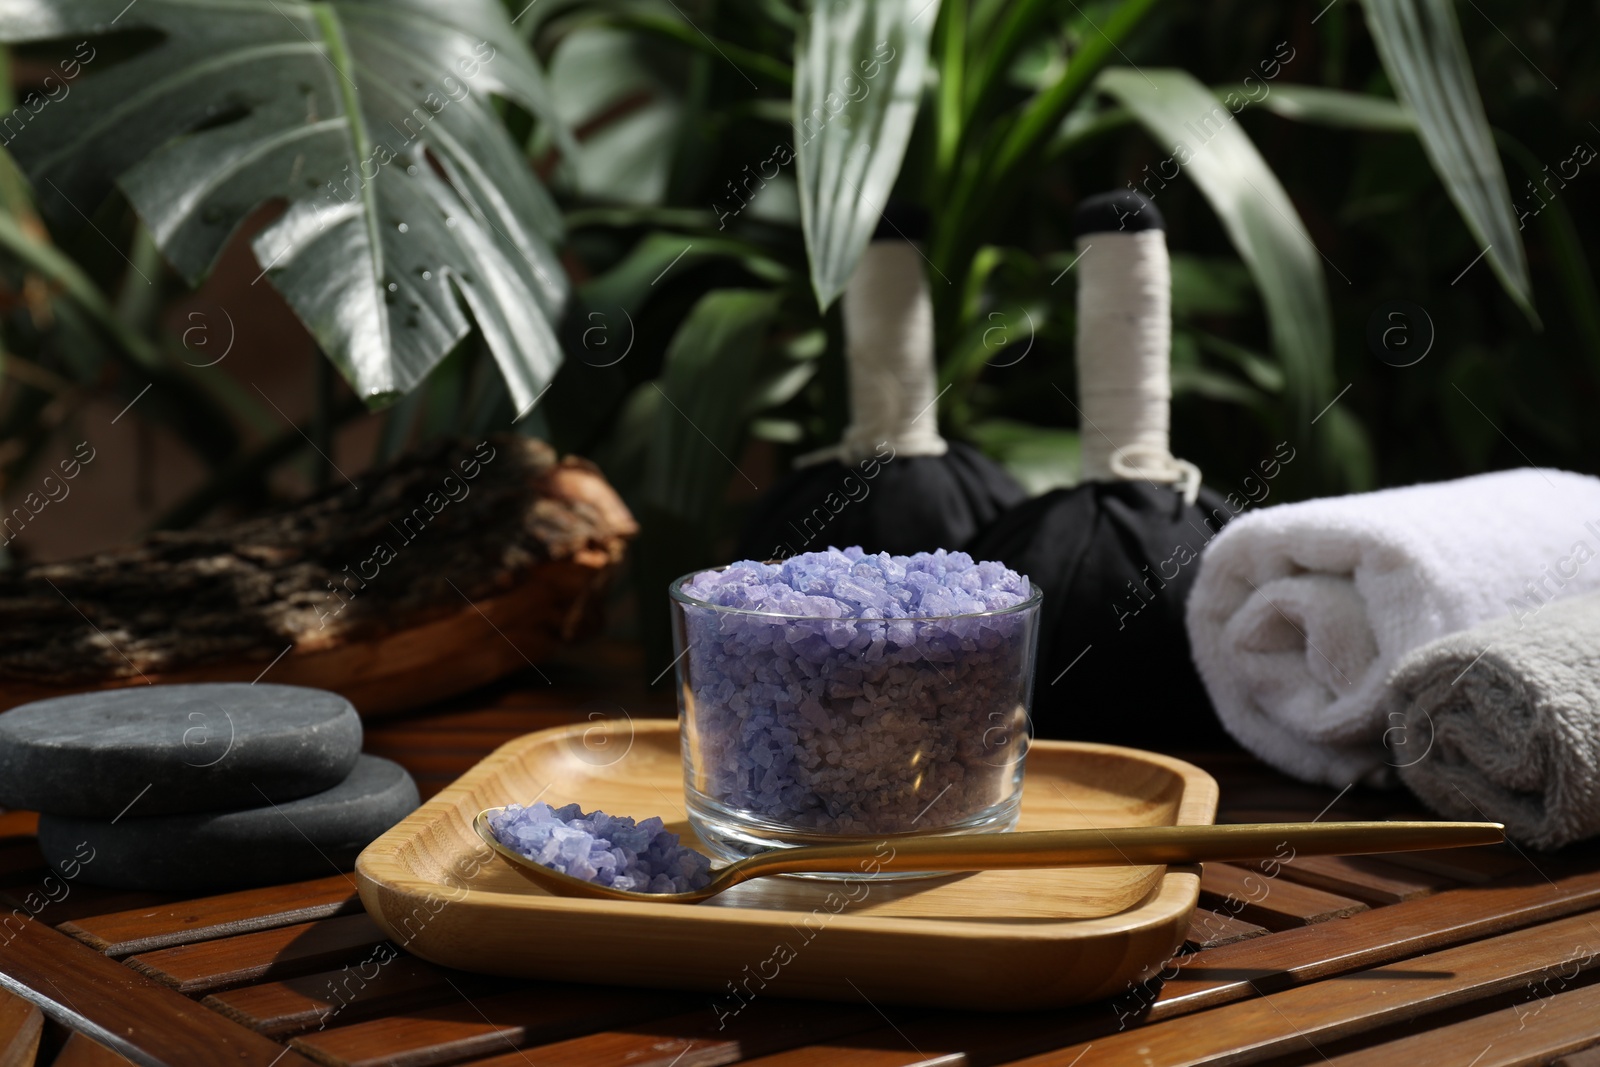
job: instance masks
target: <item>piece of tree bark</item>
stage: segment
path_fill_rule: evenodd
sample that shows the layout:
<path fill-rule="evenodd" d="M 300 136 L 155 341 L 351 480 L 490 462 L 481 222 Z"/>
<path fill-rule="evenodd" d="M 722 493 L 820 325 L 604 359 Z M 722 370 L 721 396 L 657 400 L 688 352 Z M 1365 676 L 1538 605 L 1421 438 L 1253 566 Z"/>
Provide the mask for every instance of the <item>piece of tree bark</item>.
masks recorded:
<path fill-rule="evenodd" d="M 574 457 L 559 460 L 544 442 L 503 434 L 480 443 L 446 442 L 362 476 L 361 484 L 323 493 L 293 510 L 220 528 L 154 534 L 138 545 L 68 562 L 34 565 L 0 578 L 0 708 L 85 689 L 163 682 L 257 679 L 333 689 L 346 695 L 363 714 L 401 710 L 460 692 L 531 665 L 553 645 L 586 635 L 597 626 L 607 584 L 638 525 L 595 466 Z"/>

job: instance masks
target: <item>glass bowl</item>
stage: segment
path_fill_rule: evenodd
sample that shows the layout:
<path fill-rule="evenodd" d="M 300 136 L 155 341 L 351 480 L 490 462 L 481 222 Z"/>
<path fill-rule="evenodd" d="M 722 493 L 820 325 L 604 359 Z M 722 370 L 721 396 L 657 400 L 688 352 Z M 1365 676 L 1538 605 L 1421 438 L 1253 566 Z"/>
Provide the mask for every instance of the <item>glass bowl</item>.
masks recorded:
<path fill-rule="evenodd" d="M 874 839 L 901 834 L 942 834 L 1001 831 L 1015 827 L 1019 809 L 1042 593 L 1036 587 L 1016 606 L 986 612 L 912 619 L 829 618 L 788 615 L 712 605 L 684 591 L 699 570 L 670 583 L 687 812 L 690 823 L 710 852 L 729 861 L 775 847 Z"/>

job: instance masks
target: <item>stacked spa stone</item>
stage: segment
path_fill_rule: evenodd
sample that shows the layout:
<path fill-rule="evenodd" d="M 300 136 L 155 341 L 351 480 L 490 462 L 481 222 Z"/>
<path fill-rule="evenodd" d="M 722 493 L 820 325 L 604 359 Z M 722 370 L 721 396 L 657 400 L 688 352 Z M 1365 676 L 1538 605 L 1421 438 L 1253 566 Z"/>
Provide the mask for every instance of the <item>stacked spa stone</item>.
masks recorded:
<path fill-rule="evenodd" d="M 1029 579 L 1001 565 L 942 550 L 904 557 L 829 548 L 774 564 L 746 561 L 696 576 L 682 591 L 705 606 L 686 605 L 683 612 L 692 698 L 686 740 L 699 780 L 691 784 L 717 805 L 782 826 L 832 834 L 903 832 L 953 825 L 980 816 L 1011 794 L 1026 744 L 1026 704 L 1033 631 L 1026 616 L 1011 611 L 1033 595 Z"/>
<path fill-rule="evenodd" d="M 350 702 L 331 692 L 292 686 L 231 684 L 140 686 L 29 703 L 0 715 L 0 807 L 39 810 L 39 845 L 52 868 L 74 860 L 83 881 L 111 887 L 190 894 L 309 879 L 350 869 L 360 850 L 417 806 L 418 790 L 406 771 L 389 761 L 361 754 L 362 724 Z"/>

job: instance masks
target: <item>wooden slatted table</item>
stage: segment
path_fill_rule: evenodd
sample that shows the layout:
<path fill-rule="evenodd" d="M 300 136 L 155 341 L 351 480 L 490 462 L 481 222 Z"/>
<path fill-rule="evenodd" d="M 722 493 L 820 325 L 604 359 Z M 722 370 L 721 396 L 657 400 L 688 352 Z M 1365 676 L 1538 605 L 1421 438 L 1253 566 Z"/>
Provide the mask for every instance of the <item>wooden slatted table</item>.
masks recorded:
<path fill-rule="evenodd" d="M 364 913 L 347 874 L 192 901 L 74 886 L 49 900 L 28 813 L 0 815 L 0 974 L 0 1067 L 109 1065 L 129 1063 L 423 1067 L 438 1064 L 699 1067 L 728 1063 L 886 1067 L 1023 1063 L 1033 1065 L 1321 1064 L 1486 1067 L 1531 1064 L 1600 1067 L 1600 847 L 1535 856 L 1507 847 L 1368 858 L 1302 857 L 1283 867 L 1208 864 L 1188 942 L 1160 976 L 1105 1002 L 1064 1011 L 1005 1015 L 885 1008 L 843 995 L 839 1003 L 757 999 L 722 1027 L 704 995 L 511 981 L 451 971 L 395 950 Z M 662 696 L 644 691 L 638 665 L 592 660 L 555 667 L 447 707 L 369 725 L 367 750 L 399 760 L 431 796 L 499 744 L 526 732 L 603 715 L 614 721 L 673 713 Z M 1219 778 L 1223 821 L 1420 817 L 1404 794 L 1316 789 L 1278 776 L 1240 752 L 1185 754 Z"/>

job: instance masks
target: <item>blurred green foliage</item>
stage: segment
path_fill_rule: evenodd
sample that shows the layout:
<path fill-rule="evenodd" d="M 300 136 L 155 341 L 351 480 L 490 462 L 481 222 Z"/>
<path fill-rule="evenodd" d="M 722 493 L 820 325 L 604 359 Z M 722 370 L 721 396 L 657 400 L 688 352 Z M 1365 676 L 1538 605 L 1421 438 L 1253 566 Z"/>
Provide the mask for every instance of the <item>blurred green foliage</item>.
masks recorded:
<path fill-rule="evenodd" d="M 1226 487 L 1286 439 L 1308 459 L 1286 469 L 1276 501 L 1536 463 L 1592 472 L 1600 455 L 1600 307 L 1588 251 L 1600 230 L 1599 165 L 1571 162 L 1600 144 L 1600 12 L 1588 4 L 1478 0 L 1453 10 L 1471 72 L 1449 63 L 1449 0 L 1339 0 L 1275 5 L 1235 0 L 942 0 L 916 28 L 880 0 L 818 0 L 866 9 L 868 29 L 817 32 L 804 47 L 872 50 L 871 25 L 897 25 L 899 49 L 925 37 L 929 67 L 905 130 L 854 131 L 870 150 L 905 152 L 890 176 L 896 195 L 928 206 L 935 222 L 927 247 L 937 317 L 945 434 L 976 441 L 1038 491 L 1076 477 L 1070 212 L 1082 196 L 1146 181 L 1171 155 L 1177 102 L 1208 86 L 1223 101 L 1251 76 L 1270 90 L 1241 110 L 1211 168 L 1184 166 L 1156 191 L 1174 257 L 1174 451 Z M 599 462 L 644 522 L 635 576 L 651 597 L 672 574 L 722 560 L 746 501 L 800 453 L 835 441 L 848 415 L 837 307 L 819 308 L 851 261 L 847 240 L 827 247 L 833 287 L 819 278 L 818 210 L 847 211 L 850 198 L 805 191 L 794 123 L 795 51 L 810 5 L 791 0 L 518 0 L 507 9 L 546 71 L 554 110 L 578 146 L 563 152 L 560 128 L 506 104 L 502 115 L 562 208 L 571 296 L 557 330 L 567 357 L 546 394 L 518 427 Z M 131 263 L 160 266 L 126 204 L 103 204 L 94 216 L 120 248 L 39 227 L 23 179 L 0 159 L 0 279 L 8 369 L 0 403 L 0 473 L 8 484 L 33 462 L 37 444 L 86 395 L 128 396 L 153 377 L 165 397 L 139 413 L 171 424 L 208 464 L 214 480 L 166 519 L 192 523 L 219 505 L 262 506 L 265 474 L 300 449 L 298 432 L 262 419 L 256 400 L 185 368 L 151 308 L 121 297 Z M 514 413 L 485 346 L 474 334 L 386 415 L 382 455 L 428 437 L 505 426 Z M 1394 367 L 1371 350 L 1368 326 L 1395 300 L 1423 307 L 1435 336 L 1420 363 Z M 327 387 L 313 437 L 361 412 L 351 396 Z M 1482 176 L 1499 151 L 1511 199 Z M 824 70 L 820 60 L 799 71 L 805 97 Z M 1473 83 L 1488 124 L 1472 139 Z M 1391 26 L 1382 51 L 1372 27 Z"/>

